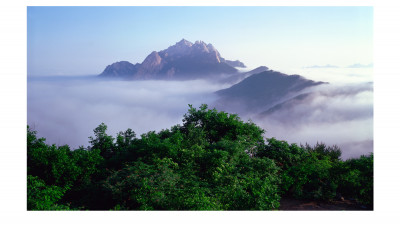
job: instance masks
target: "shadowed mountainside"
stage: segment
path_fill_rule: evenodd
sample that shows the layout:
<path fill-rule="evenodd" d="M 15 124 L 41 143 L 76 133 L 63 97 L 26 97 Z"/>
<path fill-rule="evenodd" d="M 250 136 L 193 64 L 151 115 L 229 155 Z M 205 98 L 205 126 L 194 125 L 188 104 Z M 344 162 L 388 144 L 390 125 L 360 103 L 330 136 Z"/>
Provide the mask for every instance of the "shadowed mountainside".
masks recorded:
<path fill-rule="evenodd" d="M 246 112 L 244 111 L 259 112 L 264 111 L 278 104 L 287 99 L 300 94 L 299 92 L 309 87 L 324 84 L 324 82 L 316 82 L 297 75 L 289 75 L 272 70 L 268 70 L 260 73 L 251 75 L 245 79 L 229 88 L 217 91 L 216 94 L 220 97 L 216 104 L 219 109 L 238 112 Z"/>

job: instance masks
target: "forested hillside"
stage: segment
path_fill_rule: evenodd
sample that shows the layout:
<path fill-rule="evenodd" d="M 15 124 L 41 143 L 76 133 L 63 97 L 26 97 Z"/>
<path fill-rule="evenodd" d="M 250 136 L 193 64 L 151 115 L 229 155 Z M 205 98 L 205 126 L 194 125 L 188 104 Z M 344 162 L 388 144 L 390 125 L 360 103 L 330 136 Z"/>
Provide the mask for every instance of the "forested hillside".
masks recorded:
<path fill-rule="evenodd" d="M 107 126 L 103 123 L 94 129 L 94 136 L 89 138 L 90 146 L 72 150 L 69 146 L 46 145 L 44 138 L 37 137 L 35 131 L 28 127 L 27 134 L 27 210 L 270 210 L 279 209 L 281 197 L 328 201 L 339 197 L 352 198 L 361 203 L 373 207 L 373 154 L 344 161 L 340 158 L 341 152 L 338 147 L 321 144 L 300 146 L 272 138 L 264 139 L 264 130 L 253 123 L 241 121 L 237 115 L 220 112 L 203 105 L 198 109 L 191 107 L 183 117 L 183 123 L 158 132 L 151 131 L 137 137 L 132 128 L 120 132 L 114 137 L 107 133 Z"/>

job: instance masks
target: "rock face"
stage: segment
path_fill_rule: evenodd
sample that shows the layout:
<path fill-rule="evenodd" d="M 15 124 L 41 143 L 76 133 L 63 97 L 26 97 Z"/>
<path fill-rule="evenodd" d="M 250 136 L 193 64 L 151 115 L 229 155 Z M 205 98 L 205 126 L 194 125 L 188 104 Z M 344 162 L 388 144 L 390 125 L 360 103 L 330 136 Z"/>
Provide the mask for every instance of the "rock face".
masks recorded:
<path fill-rule="evenodd" d="M 140 64 L 133 64 L 126 61 L 117 62 L 110 65 L 99 75 L 102 77 L 121 77 L 131 79 L 194 79 L 225 74 L 233 74 L 239 71 L 233 67 L 246 67 L 243 63 L 237 60 L 235 61 L 225 60 L 212 44 L 207 44 L 202 41 L 196 41 L 194 44 L 184 39 L 183 39 L 174 45 L 164 50 L 158 52 L 154 51 Z"/>
<path fill-rule="evenodd" d="M 141 79 L 151 78 L 152 73 L 153 74 L 157 74 L 160 70 L 162 67 L 163 60 L 162 59 L 158 53 L 159 52 L 154 51 L 149 55 L 148 55 L 139 67 L 139 68 L 136 74 L 135 74 L 137 78 L 143 78 Z"/>

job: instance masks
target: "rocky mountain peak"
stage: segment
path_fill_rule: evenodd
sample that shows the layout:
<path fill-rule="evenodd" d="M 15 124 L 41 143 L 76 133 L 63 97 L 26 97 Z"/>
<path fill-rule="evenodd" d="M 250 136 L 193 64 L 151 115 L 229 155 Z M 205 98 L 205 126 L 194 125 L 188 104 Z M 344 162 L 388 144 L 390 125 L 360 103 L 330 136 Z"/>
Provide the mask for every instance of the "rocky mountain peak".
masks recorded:
<path fill-rule="evenodd" d="M 218 52 L 216 48 L 210 43 L 207 45 L 208 50 L 211 52 L 216 51 L 214 52 Z"/>
<path fill-rule="evenodd" d="M 207 47 L 206 43 L 202 41 L 196 41 L 194 45 L 192 46 L 194 50 L 196 50 L 202 52 L 208 53 L 210 52 L 208 48 Z"/>
<path fill-rule="evenodd" d="M 158 73 L 162 66 L 162 59 L 159 54 L 158 52 L 154 51 L 149 55 L 147 56 L 140 66 L 136 74 L 137 78 L 141 79 L 145 79 L 149 78 L 149 75 L 156 73 Z"/>
<path fill-rule="evenodd" d="M 182 46 L 182 45 L 191 47 L 191 46 L 194 44 L 190 42 L 185 39 L 182 39 L 182 40 L 176 43 L 176 45 Z"/>
<path fill-rule="evenodd" d="M 205 42 L 201 41 L 202 40 L 197 40 L 195 43 L 195 45 L 203 45 L 204 44 L 205 46 Z"/>
<path fill-rule="evenodd" d="M 137 64 L 135 65 L 127 61 L 119 61 L 107 66 L 103 72 L 100 76 L 111 77 L 127 76 L 132 75 L 136 73 L 138 68 L 137 68 L 139 64 Z"/>
<path fill-rule="evenodd" d="M 158 65 L 160 64 L 162 59 L 158 53 L 159 52 L 154 51 L 149 55 L 148 55 L 144 61 L 143 60 L 142 66 L 153 66 Z"/>
<path fill-rule="evenodd" d="M 164 56 L 173 56 L 171 57 L 178 56 L 184 56 L 190 54 L 193 44 L 190 42 L 184 39 L 181 40 L 174 45 L 162 51 L 160 51 L 160 54 Z"/>
<path fill-rule="evenodd" d="M 232 74 L 237 73 L 238 69 L 233 68 L 241 65 L 239 61 L 230 61 L 224 59 L 212 44 L 207 44 L 203 41 L 196 41 L 194 44 L 186 39 L 181 39 L 179 42 L 161 51 L 154 51 L 146 57 L 144 61 L 140 64 L 132 65 L 134 64 L 119 63 L 115 66 L 122 67 L 120 68 L 110 67 L 103 72 L 101 76 L 118 76 L 122 73 L 128 75 L 133 79 L 155 79 L 172 78 L 191 79 L 208 76 L 217 76 L 223 74 Z"/>

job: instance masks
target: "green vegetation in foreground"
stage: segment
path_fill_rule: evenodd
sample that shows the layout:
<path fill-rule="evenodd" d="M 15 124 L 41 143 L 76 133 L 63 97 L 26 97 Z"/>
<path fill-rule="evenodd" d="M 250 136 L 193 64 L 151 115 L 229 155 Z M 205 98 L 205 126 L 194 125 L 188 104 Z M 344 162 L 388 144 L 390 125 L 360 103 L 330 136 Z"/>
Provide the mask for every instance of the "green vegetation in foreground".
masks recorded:
<path fill-rule="evenodd" d="M 47 145 L 44 138 L 36 138 L 36 132 L 28 127 L 27 136 L 27 210 L 269 210 L 278 209 L 281 196 L 291 196 L 299 199 L 330 200 L 339 195 L 354 198 L 362 204 L 373 205 L 373 154 L 345 161 L 340 160 L 341 151 L 337 146 L 329 147 L 319 143 L 315 146 L 300 146 L 271 138 L 264 141 L 263 135 L 264 131 L 252 122 L 244 122 L 236 115 L 207 109 L 207 105 L 203 105 L 198 109 L 191 107 L 184 116 L 182 125 L 177 125 L 157 133 L 153 131 L 143 134 L 138 139 L 131 129 L 118 133 L 115 138 L 106 133 L 107 127 L 104 123 L 94 129 L 94 137 L 90 137 L 90 147 L 71 150 L 68 145 L 63 146 Z"/>

